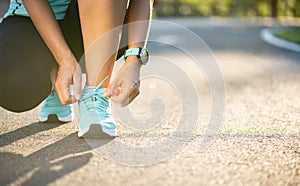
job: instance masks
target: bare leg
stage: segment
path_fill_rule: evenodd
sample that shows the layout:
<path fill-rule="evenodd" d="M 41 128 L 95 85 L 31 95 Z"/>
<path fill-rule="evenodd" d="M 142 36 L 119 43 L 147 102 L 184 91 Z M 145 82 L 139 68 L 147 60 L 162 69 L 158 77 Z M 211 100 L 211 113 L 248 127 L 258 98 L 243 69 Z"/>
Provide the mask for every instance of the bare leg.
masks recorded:
<path fill-rule="evenodd" d="M 108 75 L 110 77 L 116 57 L 116 52 L 118 48 L 120 37 L 119 39 L 121 29 L 116 30 L 107 35 L 106 33 L 119 26 L 122 25 L 124 18 L 126 12 L 127 0 L 78 0 L 79 11 L 81 23 L 85 53 L 86 66 L 87 76 L 87 85 L 91 86 L 95 86 Z M 107 80 L 101 87 L 107 87 L 110 80 Z M 106 37 L 100 37 L 104 35 Z"/>
<path fill-rule="evenodd" d="M 129 11 L 129 15 L 128 24 L 129 22 L 128 29 L 128 48 L 132 48 L 141 47 L 141 48 L 145 47 L 148 37 L 149 27 L 151 19 L 152 9 L 153 0 L 130 0 Z"/>
<path fill-rule="evenodd" d="M 110 97 L 111 100 L 121 105 L 121 106 L 125 106 L 131 102 L 139 93 L 140 70 L 141 66 L 138 56 L 128 56 L 125 63 L 119 71 L 114 80 L 108 87 L 105 92 L 104 97 Z M 151 17 L 152 6 L 153 0 L 130 0 L 128 22 L 128 48 L 144 48 L 146 45 Z"/>

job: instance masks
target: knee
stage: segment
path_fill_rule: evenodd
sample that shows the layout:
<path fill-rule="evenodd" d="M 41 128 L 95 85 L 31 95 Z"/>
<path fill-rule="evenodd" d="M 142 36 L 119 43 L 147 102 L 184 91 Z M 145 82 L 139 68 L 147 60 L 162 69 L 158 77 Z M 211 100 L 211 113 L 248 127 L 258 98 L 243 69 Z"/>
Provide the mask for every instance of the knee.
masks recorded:
<path fill-rule="evenodd" d="M 12 76 L 10 77 L 6 77 L 6 80 L 1 80 L 0 90 L 1 94 L 0 103 L 3 108 L 13 112 L 22 112 L 30 110 L 34 108 L 40 104 L 49 94 L 52 88 L 52 84 L 50 80 L 49 75 L 37 76 L 32 72 L 30 76 L 29 74 L 25 77 L 16 77 Z"/>

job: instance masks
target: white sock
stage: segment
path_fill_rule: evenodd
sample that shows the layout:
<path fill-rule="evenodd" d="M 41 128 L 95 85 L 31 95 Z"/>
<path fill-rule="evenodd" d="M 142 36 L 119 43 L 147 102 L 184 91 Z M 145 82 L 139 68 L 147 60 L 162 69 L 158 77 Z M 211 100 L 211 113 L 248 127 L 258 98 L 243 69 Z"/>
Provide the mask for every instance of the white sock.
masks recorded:
<path fill-rule="evenodd" d="M 85 85 L 84 90 L 95 89 L 97 87 L 95 86 L 86 86 Z"/>

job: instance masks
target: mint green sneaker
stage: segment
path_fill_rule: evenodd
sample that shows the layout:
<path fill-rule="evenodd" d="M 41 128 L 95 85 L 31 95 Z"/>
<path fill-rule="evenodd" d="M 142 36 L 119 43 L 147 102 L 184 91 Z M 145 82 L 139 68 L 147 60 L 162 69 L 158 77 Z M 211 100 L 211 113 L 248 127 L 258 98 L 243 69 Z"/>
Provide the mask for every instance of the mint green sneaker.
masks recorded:
<path fill-rule="evenodd" d="M 102 132 L 114 138 L 117 134 L 117 130 L 116 123 L 112 115 L 110 107 L 110 99 L 102 97 L 106 89 L 100 88 L 101 84 L 107 79 L 104 79 L 97 87 L 93 88 L 85 88 L 82 94 L 81 100 L 79 102 L 79 111 L 80 117 L 78 137 L 99 138 L 103 137 Z"/>
<path fill-rule="evenodd" d="M 47 122 L 49 118 L 50 115 L 56 115 L 58 120 L 61 122 L 70 122 L 74 120 L 74 114 L 73 109 L 71 105 L 62 105 L 55 90 L 52 90 L 51 94 L 44 100 L 42 108 L 40 113 L 39 120 L 41 122 Z"/>

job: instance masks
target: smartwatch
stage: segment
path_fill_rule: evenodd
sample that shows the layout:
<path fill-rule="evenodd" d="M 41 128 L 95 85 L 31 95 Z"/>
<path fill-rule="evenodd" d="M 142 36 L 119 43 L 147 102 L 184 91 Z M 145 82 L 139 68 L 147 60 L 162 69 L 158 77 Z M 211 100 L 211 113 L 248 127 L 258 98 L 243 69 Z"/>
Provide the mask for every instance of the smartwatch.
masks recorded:
<path fill-rule="evenodd" d="M 146 65 L 148 63 L 149 59 L 149 53 L 147 49 L 145 48 L 131 48 L 126 50 L 124 55 L 125 59 L 129 56 L 136 56 L 141 60 L 139 60 L 142 65 Z"/>

